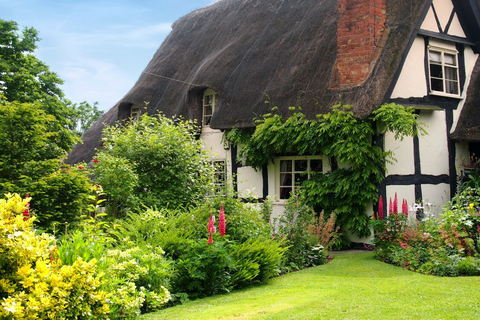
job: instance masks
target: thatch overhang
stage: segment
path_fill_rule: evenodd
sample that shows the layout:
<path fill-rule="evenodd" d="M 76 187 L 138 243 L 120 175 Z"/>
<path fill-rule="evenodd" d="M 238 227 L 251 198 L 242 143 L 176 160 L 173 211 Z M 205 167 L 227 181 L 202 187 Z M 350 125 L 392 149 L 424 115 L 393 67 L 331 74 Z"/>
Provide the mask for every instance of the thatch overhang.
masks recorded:
<path fill-rule="evenodd" d="M 118 119 L 127 117 L 129 108 L 133 105 L 144 106 L 148 101 L 148 114 L 162 112 L 168 116 L 180 115 L 190 119 L 201 119 L 201 94 L 205 88 L 213 88 L 220 96 L 211 122 L 211 128 L 254 127 L 254 118 L 269 112 L 273 105 L 278 106 L 280 113 L 287 114 L 289 106 L 300 106 L 309 117 L 326 112 L 334 105 L 340 102 L 353 105 L 355 114 L 359 117 L 365 117 L 390 97 L 388 91 L 406 51 L 408 43 L 415 31 L 415 26 L 430 0 L 387 1 L 386 26 L 383 39 L 379 42 L 378 53 L 373 61 L 370 76 L 361 84 L 355 87 L 339 90 L 334 86 L 337 51 L 337 23 L 338 15 L 337 0 L 223 0 L 205 8 L 192 12 L 176 22 L 173 28 L 133 87 L 99 122 L 112 124 Z M 74 148 L 68 162 L 91 159 L 91 150 L 99 146 L 101 125 L 96 125 L 85 134 L 83 146 Z M 265 104 L 266 99 L 272 104 Z"/>
<path fill-rule="evenodd" d="M 467 97 L 457 124 L 455 131 L 451 134 L 451 138 L 455 141 L 464 142 L 480 142 L 480 60 L 477 60 L 472 73 L 472 77 L 469 84 Z"/>

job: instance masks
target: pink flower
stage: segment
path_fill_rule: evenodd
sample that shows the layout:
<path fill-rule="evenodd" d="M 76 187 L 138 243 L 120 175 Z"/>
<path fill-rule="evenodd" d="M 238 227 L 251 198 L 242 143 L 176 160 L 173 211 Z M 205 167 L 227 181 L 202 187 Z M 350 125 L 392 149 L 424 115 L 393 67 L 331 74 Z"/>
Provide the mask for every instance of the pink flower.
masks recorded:
<path fill-rule="evenodd" d="M 378 207 L 378 217 L 381 221 L 382 220 L 384 219 L 383 212 L 383 200 L 382 195 L 380 195 Z"/>
<path fill-rule="evenodd" d="M 393 212 L 394 214 L 398 214 L 398 202 L 397 193 L 395 193 L 395 196 L 393 204 Z"/>
<path fill-rule="evenodd" d="M 215 233 L 215 229 L 214 222 L 212 214 L 210 214 L 210 216 L 208 224 L 208 229 L 209 237 L 207 242 L 208 244 L 212 244 L 213 243 L 213 239 L 212 234 Z"/>
<path fill-rule="evenodd" d="M 219 234 L 220 236 L 224 236 L 226 235 L 225 216 L 224 208 L 223 207 L 223 203 L 222 203 L 220 208 L 219 217 Z"/>
<path fill-rule="evenodd" d="M 83 169 L 83 167 L 82 166 L 78 166 L 78 169 Z"/>
<path fill-rule="evenodd" d="M 98 159 L 93 159 L 93 162 L 96 163 L 98 162 Z"/>

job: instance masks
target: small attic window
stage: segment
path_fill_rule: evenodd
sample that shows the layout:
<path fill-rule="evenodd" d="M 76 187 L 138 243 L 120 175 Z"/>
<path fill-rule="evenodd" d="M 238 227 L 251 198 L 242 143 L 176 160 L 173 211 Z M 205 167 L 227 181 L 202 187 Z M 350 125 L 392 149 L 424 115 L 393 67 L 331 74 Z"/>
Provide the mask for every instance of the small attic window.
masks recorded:
<path fill-rule="evenodd" d="M 207 89 L 204 93 L 203 98 L 203 108 L 202 125 L 205 126 L 210 126 L 210 122 L 215 109 L 217 103 L 218 95 L 215 91 L 211 89 Z"/>
<path fill-rule="evenodd" d="M 429 57 L 429 68 L 430 86 L 431 94 L 438 95 L 442 95 L 460 97 L 459 82 L 458 55 L 456 51 L 448 50 L 435 47 L 430 47 L 428 51 Z"/>
<path fill-rule="evenodd" d="M 130 113 L 130 118 L 133 120 L 139 120 L 140 116 L 140 108 L 138 106 L 134 105 L 132 105 Z"/>

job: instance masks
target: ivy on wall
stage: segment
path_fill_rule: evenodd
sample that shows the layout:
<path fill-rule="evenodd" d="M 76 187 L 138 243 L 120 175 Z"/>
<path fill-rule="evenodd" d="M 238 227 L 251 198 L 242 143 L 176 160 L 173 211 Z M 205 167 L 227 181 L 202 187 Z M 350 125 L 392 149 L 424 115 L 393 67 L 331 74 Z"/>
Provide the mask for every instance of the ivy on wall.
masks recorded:
<path fill-rule="evenodd" d="M 317 115 L 316 119 L 307 119 L 300 108 L 290 108 L 292 114 L 288 117 L 283 117 L 275 112 L 276 108 L 256 121 L 257 127 L 253 130 L 233 128 L 224 137 L 235 145 L 241 145 L 238 160 L 259 170 L 279 155 L 293 154 L 298 155 L 325 155 L 330 159 L 332 171 L 324 174 L 313 174 L 311 178 L 303 183 L 307 203 L 317 210 L 334 211 L 337 215 L 337 223 L 360 237 L 370 236 L 369 219 L 365 212 L 365 206 L 378 200 L 378 184 L 383 180 L 387 162 L 395 161 L 392 151 L 385 151 L 375 143 L 374 137 L 389 131 L 394 133 L 396 140 L 426 132 L 424 124 L 418 121 L 413 109 L 394 104 L 385 104 L 374 111 L 368 118 L 356 118 L 350 105 L 337 104 L 329 113 Z"/>

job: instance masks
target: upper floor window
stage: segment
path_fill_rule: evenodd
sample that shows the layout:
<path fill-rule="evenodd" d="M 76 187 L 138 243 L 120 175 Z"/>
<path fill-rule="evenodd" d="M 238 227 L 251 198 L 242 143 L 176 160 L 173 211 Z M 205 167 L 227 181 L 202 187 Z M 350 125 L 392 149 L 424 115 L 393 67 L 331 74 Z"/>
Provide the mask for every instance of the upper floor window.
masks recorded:
<path fill-rule="evenodd" d="M 130 114 L 130 118 L 133 120 L 139 120 L 140 116 L 140 108 L 137 106 L 133 105 L 131 108 Z"/>
<path fill-rule="evenodd" d="M 321 156 L 304 156 L 302 157 L 299 156 L 295 157 L 281 157 L 276 160 L 277 170 L 277 193 L 281 201 L 289 198 L 292 191 L 297 187 L 301 186 L 304 181 L 310 178 L 312 172 L 316 172 L 323 173 L 323 161 Z"/>
<path fill-rule="evenodd" d="M 458 59 L 456 51 L 442 49 L 434 47 L 429 47 L 429 66 L 430 84 L 431 94 L 443 94 L 451 96 L 460 96 L 459 83 Z"/>
<path fill-rule="evenodd" d="M 203 110 L 202 125 L 205 126 L 209 126 L 213 114 L 217 103 L 218 95 L 215 91 L 211 89 L 207 89 L 204 93 L 203 98 Z"/>

